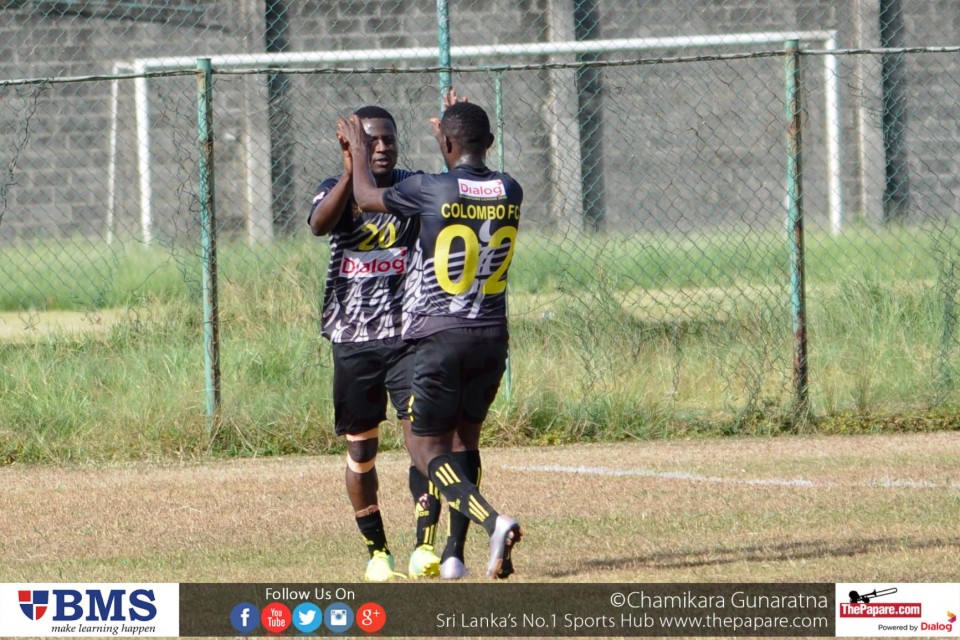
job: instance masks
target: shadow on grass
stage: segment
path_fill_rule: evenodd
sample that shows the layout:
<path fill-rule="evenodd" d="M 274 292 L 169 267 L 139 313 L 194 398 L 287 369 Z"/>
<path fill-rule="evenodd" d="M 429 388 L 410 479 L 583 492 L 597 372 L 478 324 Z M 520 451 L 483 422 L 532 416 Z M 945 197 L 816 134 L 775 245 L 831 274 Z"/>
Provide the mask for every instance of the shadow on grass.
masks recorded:
<path fill-rule="evenodd" d="M 816 541 L 793 542 L 774 545 L 750 545 L 734 547 L 716 547 L 709 549 L 680 552 L 659 553 L 631 558 L 619 557 L 613 558 L 584 560 L 575 568 L 564 569 L 558 568 L 545 572 L 549 577 L 563 578 L 577 575 L 585 570 L 620 570 L 633 568 L 662 569 L 678 569 L 725 565 L 740 562 L 766 562 L 789 561 L 835 557 L 854 557 L 886 549 L 913 550 L 960 546 L 960 537 L 926 539 L 882 538 L 838 542 Z"/>

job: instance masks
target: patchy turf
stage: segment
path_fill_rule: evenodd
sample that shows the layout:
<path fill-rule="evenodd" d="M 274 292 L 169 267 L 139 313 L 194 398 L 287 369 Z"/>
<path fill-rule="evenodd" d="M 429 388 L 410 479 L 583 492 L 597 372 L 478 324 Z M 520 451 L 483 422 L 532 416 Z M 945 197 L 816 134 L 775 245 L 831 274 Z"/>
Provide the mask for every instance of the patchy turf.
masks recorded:
<path fill-rule="evenodd" d="M 105 309 L 90 311 L 45 311 L 27 310 L 16 312 L 0 312 L 0 340 L 12 342 L 24 342 L 53 336 L 100 333 L 126 318 L 127 314 L 126 310 Z"/>
<path fill-rule="evenodd" d="M 483 491 L 495 506 L 521 520 L 525 534 L 515 554 L 518 581 L 620 582 L 856 582 L 860 581 L 941 582 L 955 581 L 960 539 L 956 524 L 960 515 L 960 432 L 897 435 L 727 439 L 485 450 Z M 366 559 L 342 486 L 341 456 L 237 460 L 188 465 L 97 467 L 45 467 L 13 465 L 0 469 L 0 581 L 326 582 L 359 580 Z M 407 491 L 407 460 L 392 452 L 379 457 L 382 505 L 397 565 L 405 567 L 412 540 L 412 508 Z M 486 536 L 474 526 L 468 548 L 467 565 L 480 573 L 486 562 Z"/>

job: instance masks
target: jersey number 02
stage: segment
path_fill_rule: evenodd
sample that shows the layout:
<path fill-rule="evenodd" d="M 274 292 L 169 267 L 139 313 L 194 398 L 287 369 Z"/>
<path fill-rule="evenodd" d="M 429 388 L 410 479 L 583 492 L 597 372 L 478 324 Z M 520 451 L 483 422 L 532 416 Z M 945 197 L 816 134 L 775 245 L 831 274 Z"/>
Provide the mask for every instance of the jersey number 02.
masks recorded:
<path fill-rule="evenodd" d="M 469 290 L 478 276 L 478 268 L 481 253 L 480 240 L 475 231 L 468 226 L 458 224 L 446 227 L 438 234 L 435 247 L 434 267 L 438 283 L 443 290 L 451 295 L 459 295 Z M 505 226 L 498 229 L 491 237 L 487 245 L 491 251 L 500 248 L 504 242 L 509 242 L 507 252 L 499 266 L 484 280 L 481 289 L 485 295 L 501 294 L 506 288 L 506 274 L 514 252 L 517 228 L 513 226 Z M 464 245 L 463 254 L 463 269 L 459 280 L 453 280 L 450 273 L 450 257 L 454 239 L 460 239 Z"/>

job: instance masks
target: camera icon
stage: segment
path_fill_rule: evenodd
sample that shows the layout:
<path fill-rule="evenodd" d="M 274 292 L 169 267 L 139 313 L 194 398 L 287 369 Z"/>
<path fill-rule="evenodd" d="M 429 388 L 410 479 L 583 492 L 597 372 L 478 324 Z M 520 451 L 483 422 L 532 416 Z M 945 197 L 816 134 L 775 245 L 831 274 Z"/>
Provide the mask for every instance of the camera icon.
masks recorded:
<path fill-rule="evenodd" d="M 325 611 L 324 622 L 329 630 L 339 633 L 345 631 L 351 627 L 354 623 L 354 614 L 352 608 L 342 602 L 337 602 L 329 605 Z"/>

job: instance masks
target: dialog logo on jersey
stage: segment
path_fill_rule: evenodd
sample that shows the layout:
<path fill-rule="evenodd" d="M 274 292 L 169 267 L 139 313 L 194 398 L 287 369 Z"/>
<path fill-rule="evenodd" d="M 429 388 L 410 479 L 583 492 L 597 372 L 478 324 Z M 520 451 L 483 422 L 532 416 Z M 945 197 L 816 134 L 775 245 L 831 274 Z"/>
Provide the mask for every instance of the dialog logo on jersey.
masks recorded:
<path fill-rule="evenodd" d="M 49 597 L 49 591 L 45 590 L 22 590 L 18 592 L 18 599 L 20 608 L 29 620 L 37 620 L 41 619 L 48 609 Z"/>
<path fill-rule="evenodd" d="M 389 249 L 363 252 L 345 251 L 341 263 L 340 276 L 354 278 L 365 278 L 403 275 L 405 271 L 407 258 L 405 248 L 393 248 Z"/>
<path fill-rule="evenodd" d="M 505 188 L 501 179 L 485 181 L 478 181 L 468 180 L 460 178 L 458 181 L 459 194 L 463 197 L 471 199 L 490 200 L 500 199 L 505 197 Z"/>
<path fill-rule="evenodd" d="M 0 584 L 0 637 L 97 635 L 148 636 L 179 636 L 179 584 Z"/>

